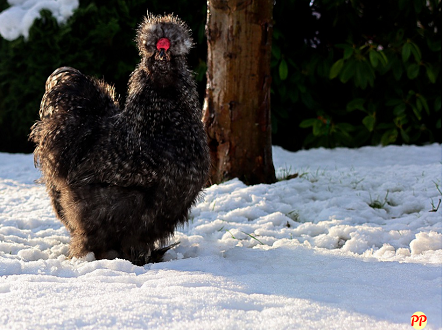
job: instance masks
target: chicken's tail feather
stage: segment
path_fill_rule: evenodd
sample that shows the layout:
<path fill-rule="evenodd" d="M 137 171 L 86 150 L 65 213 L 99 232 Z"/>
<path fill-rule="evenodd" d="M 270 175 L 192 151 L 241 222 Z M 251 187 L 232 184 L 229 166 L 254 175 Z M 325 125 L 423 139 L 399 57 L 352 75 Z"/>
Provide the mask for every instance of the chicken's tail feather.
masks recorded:
<path fill-rule="evenodd" d="M 106 121 L 119 112 L 118 102 L 115 96 L 114 88 L 102 81 L 85 76 L 78 70 L 68 67 L 61 67 L 54 71 L 48 78 L 46 84 L 46 90 L 40 106 L 40 120 L 33 126 L 30 138 L 36 145 L 35 156 L 36 165 L 40 166 L 46 176 L 60 175 L 65 178 L 74 165 L 78 165 L 94 142 L 102 135 L 101 129 Z"/>

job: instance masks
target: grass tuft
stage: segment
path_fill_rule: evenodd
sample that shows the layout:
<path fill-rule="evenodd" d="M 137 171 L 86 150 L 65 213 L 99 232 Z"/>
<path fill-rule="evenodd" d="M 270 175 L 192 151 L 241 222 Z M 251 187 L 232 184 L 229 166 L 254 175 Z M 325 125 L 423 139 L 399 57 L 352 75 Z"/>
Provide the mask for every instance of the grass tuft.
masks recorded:
<path fill-rule="evenodd" d="M 299 177 L 299 173 L 297 172 L 292 172 L 292 167 L 290 166 L 283 169 L 282 168 L 281 175 L 276 179 L 279 181 L 284 181 L 292 179 Z"/>
<path fill-rule="evenodd" d="M 381 201 L 378 199 L 372 200 L 371 193 L 370 196 L 371 201 L 368 205 L 372 208 L 377 209 L 383 209 L 388 202 L 387 197 L 388 199 L 389 190 L 388 190 L 385 197 L 383 201 Z"/>
<path fill-rule="evenodd" d="M 437 207 L 435 207 L 434 202 L 431 198 L 431 201 L 432 209 L 428 212 L 437 212 L 441 204 L 441 198 L 439 198 L 439 201 Z M 434 183 L 436 188 L 440 194 L 441 196 L 442 194 L 442 192 L 440 188 L 438 183 L 434 181 L 432 182 Z"/>

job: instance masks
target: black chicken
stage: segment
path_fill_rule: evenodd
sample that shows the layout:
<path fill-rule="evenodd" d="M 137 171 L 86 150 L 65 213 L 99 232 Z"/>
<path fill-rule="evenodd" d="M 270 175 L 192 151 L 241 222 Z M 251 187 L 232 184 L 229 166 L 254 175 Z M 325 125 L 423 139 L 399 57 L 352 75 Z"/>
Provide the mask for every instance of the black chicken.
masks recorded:
<path fill-rule="evenodd" d="M 183 224 L 187 219 L 189 209 L 193 205 L 206 182 L 210 163 L 206 137 L 201 120 L 201 110 L 193 76 L 187 67 L 186 56 L 193 45 L 188 27 L 178 18 L 172 15 L 158 16 L 148 15 L 138 28 L 136 38 L 141 61 L 130 77 L 125 108 L 120 108 L 113 88 L 104 82 L 84 75 L 75 69 L 67 67 L 58 68 L 49 76 L 40 109 L 40 120 L 33 126 L 30 139 L 37 144 L 34 152 L 36 165 L 40 168 L 57 217 L 63 222 L 71 234 L 70 257 L 81 257 L 93 251 L 97 259 L 123 258 L 140 265 L 161 260 L 164 252 L 172 246 L 165 247 L 178 224 Z"/>

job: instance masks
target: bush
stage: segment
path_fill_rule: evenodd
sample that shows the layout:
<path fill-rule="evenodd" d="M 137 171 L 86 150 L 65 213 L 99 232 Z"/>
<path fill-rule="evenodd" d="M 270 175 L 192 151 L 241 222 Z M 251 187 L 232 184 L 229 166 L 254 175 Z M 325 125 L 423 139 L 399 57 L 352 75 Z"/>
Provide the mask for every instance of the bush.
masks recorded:
<path fill-rule="evenodd" d="M 441 142 L 441 2 L 436 0 L 286 0 L 276 2 L 274 9 L 274 26 L 272 60 L 272 110 L 273 142 L 290 150 L 321 146 L 331 147 L 342 146 L 356 147 L 364 145 Z M 130 1 L 116 0 L 98 1 L 80 1 L 80 7 L 65 25 L 59 26 L 49 11 L 42 11 L 42 18 L 35 21 L 27 41 L 22 37 L 10 42 L 0 38 L 0 151 L 19 152 L 31 152 L 34 148 L 27 140 L 31 125 L 38 119 L 39 104 L 44 91 L 45 80 L 54 69 L 62 65 L 73 66 L 86 74 L 96 76 L 114 84 L 124 102 L 128 77 L 139 60 L 134 40 L 136 26 L 148 9 L 156 14 L 175 12 L 191 26 L 196 44 L 190 55 L 190 65 L 196 72 L 201 100 L 205 97 L 206 41 L 205 37 L 206 1 L 202 0 L 190 6 L 187 0 L 178 0 L 167 2 L 134 0 Z M 0 11 L 8 7 L 6 0 L 0 0 Z"/>
<path fill-rule="evenodd" d="M 275 6 L 275 22 L 272 65 L 273 71 L 273 124 L 274 142 L 291 149 L 321 146 L 331 147 L 340 146 L 354 147 L 364 145 L 441 142 L 441 2 L 437 0 L 358 0 L 354 1 L 338 0 L 324 0 L 302 1 L 288 0 L 283 4 Z M 282 20 L 284 13 L 292 13 L 293 17 Z M 294 135 L 294 126 L 300 126 L 298 133 Z"/>
<path fill-rule="evenodd" d="M 136 27 L 146 13 L 146 1 L 136 0 L 131 1 L 113 0 L 111 1 L 80 1 L 80 6 L 65 25 L 59 26 L 49 10 L 41 11 L 41 19 L 37 19 L 31 27 L 28 40 L 21 37 L 13 41 L 7 41 L 0 37 L 0 111 L 0 151 L 17 152 L 31 152 L 34 148 L 27 140 L 32 124 L 37 120 L 40 101 L 43 94 L 46 78 L 59 66 L 73 66 L 88 75 L 104 78 L 108 82 L 114 84 L 122 102 L 124 102 L 129 75 L 139 61 L 138 55 L 134 40 Z M 204 31 L 204 25 L 206 17 L 206 7 L 203 3 L 199 11 L 192 14 L 190 8 L 181 17 L 186 21 L 190 20 L 195 38 L 199 39 L 204 55 L 200 56 L 196 49 L 190 65 L 200 71 L 199 80 L 205 79 L 201 72 L 206 69 L 201 64 L 206 52 L 205 41 L 201 41 Z M 149 10 L 157 14 L 174 11 L 177 7 L 188 8 L 184 1 L 174 1 L 174 5 L 154 2 L 149 4 Z M 0 8 L 4 9 L 8 7 L 5 1 L 0 1 Z"/>

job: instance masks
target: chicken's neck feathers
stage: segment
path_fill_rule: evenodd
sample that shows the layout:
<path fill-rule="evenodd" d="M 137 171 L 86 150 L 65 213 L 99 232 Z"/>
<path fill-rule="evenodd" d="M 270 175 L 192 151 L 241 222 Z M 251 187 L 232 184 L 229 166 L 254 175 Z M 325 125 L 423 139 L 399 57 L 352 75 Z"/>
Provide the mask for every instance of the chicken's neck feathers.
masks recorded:
<path fill-rule="evenodd" d="M 188 70 L 184 71 L 180 71 L 174 84 L 169 86 L 164 87 L 156 84 L 151 74 L 145 70 L 142 66 L 138 66 L 131 76 L 128 88 L 128 93 L 125 106 L 117 118 L 115 125 L 116 132 L 121 132 L 123 127 L 127 132 L 124 145 L 128 152 L 133 153 L 143 153 L 142 148 L 145 142 L 149 142 L 153 143 L 157 138 L 164 139 L 164 135 L 169 135 L 170 124 L 195 119 L 198 102 L 198 96 L 192 84 L 191 74 Z M 190 86 L 195 93 L 188 92 Z"/>

